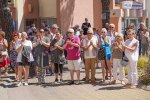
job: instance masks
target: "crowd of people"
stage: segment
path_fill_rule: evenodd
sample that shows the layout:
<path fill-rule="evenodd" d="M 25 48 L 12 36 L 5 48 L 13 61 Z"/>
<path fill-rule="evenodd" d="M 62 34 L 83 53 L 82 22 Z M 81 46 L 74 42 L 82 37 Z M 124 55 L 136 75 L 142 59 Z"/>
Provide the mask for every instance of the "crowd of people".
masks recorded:
<path fill-rule="evenodd" d="M 97 63 L 100 62 L 102 70 L 102 82 L 106 82 L 108 79 L 110 84 L 115 84 L 118 79 L 122 85 L 127 88 L 135 88 L 138 84 L 138 76 L 137 65 L 138 59 L 140 55 L 148 55 L 148 51 L 149 35 L 148 29 L 144 25 L 143 23 L 140 24 L 140 28 L 136 32 L 134 24 L 130 24 L 126 30 L 124 34 L 115 31 L 115 25 L 106 23 L 106 27 L 99 30 L 92 28 L 86 17 L 84 22 L 80 30 L 79 24 L 73 27 L 68 29 L 67 33 L 63 34 L 57 24 L 54 24 L 50 27 L 43 22 L 41 28 L 37 29 L 34 23 L 31 27 L 27 32 L 12 32 L 13 39 L 10 45 L 10 52 L 8 55 L 8 44 L 5 38 L 5 32 L 0 31 L 0 69 L 4 69 L 6 76 L 8 73 L 8 66 L 11 66 L 11 68 L 15 69 L 15 77 L 17 81 L 17 86 L 21 86 L 23 83 L 26 87 L 28 84 L 29 72 L 31 65 L 34 69 L 35 74 L 37 77 L 39 85 L 45 83 L 45 75 L 51 67 L 51 74 L 56 76 L 54 82 L 63 82 L 63 65 L 67 63 L 70 74 L 70 78 L 69 85 L 75 84 L 80 84 L 80 78 L 81 62 L 83 62 L 85 66 L 85 78 L 81 79 L 88 83 L 95 83 L 96 79 L 95 75 Z M 126 65 L 128 69 L 128 83 L 123 82 L 125 78 L 124 69 Z M 74 81 L 74 72 L 77 76 L 77 82 Z M 22 79 L 24 75 L 24 82 Z M 117 74 L 119 69 L 119 75 Z M 60 79 L 58 78 L 60 74 Z"/>

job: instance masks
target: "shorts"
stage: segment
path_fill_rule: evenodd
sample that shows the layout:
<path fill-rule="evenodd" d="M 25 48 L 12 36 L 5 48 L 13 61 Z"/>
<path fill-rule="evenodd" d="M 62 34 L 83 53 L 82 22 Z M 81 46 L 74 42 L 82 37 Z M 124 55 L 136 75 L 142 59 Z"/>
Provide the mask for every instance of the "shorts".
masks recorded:
<path fill-rule="evenodd" d="M 30 66 L 31 64 L 31 62 L 21 63 L 23 62 L 18 62 L 18 66 Z"/>
<path fill-rule="evenodd" d="M 106 58 L 104 59 L 109 60 L 111 59 L 111 54 L 106 54 Z"/>
<path fill-rule="evenodd" d="M 77 60 L 68 60 L 68 69 L 71 70 L 80 70 L 81 66 L 81 58 Z"/>

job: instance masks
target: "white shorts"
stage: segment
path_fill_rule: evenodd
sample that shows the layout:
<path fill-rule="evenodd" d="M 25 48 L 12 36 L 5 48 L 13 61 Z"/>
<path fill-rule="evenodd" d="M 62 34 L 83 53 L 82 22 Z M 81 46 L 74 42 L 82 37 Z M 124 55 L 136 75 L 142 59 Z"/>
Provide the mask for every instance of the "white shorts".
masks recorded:
<path fill-rule="evenodd" d="M 68 69 L 71 70 L 80 70 L 81 66 L 81 58 L 77 60 L 68 60 Z"/>

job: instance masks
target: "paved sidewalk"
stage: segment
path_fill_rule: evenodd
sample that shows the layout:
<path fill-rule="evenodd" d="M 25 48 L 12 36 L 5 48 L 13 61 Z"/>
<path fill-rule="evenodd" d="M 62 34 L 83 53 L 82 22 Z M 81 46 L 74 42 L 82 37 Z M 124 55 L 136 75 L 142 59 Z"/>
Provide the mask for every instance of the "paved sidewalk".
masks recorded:
<path fill-rule="evenodd" d="M 67 83 L 70 78 L 70 76 L 68 70 L 65 70 L 64 73 L 64 83 L 60 84 L 55 84 L 53 83 L 54 79 L 54 76 L 47 76 L 46 79 L 47 84 L 42 85 L 38 85 L 37 83 L 37 79 L 35 78 L 29 80 L 30 83 L 29 86 L 27 86 L 15 87 L 15 82 L 11 79 L 14 74 L 10 74 L 10 76 L 3 79 L 3 83 L 1 80 L 0 85 L 0 100 L 150 100 L 150 91 L 146 91 L 138 88 L 136 89 L 123 89 L 121 84 L 118 81 L 116 85 L 111 85 L 99 83 L 99 82 L 101 78 L 101 70 L 102 69 L 98 68 L 96 74 L 96 76 L 97 80 L 95 85 L 90 84 L 86 84 L 82 80 L 80 85 L 68 85 Z M 81 80 L 84 76 L 84 69 L 82 69 L 81 74 Z M 76 74 L 75 77 L 76 79 Z"/>

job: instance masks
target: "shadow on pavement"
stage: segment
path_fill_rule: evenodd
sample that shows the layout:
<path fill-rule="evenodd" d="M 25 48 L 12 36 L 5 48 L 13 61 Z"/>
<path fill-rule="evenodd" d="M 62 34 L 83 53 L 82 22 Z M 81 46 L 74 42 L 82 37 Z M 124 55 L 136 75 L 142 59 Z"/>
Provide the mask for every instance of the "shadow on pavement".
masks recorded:
<path fill-rule="evenodd" d="M 115 90 L 126 89 L 122 87 L 124 86 L 110 86 L 108 87 L 104 87 L 97 89 L 100 90 Z"/>

